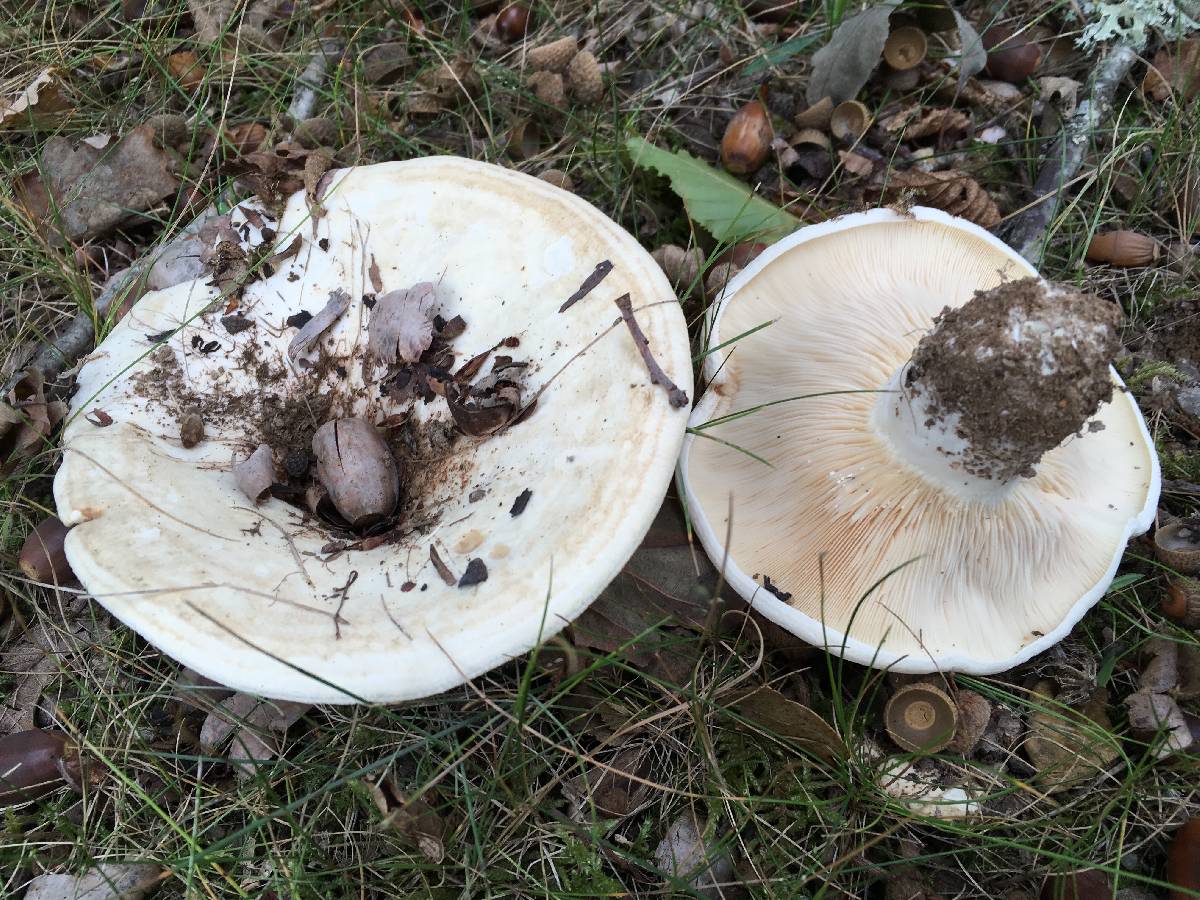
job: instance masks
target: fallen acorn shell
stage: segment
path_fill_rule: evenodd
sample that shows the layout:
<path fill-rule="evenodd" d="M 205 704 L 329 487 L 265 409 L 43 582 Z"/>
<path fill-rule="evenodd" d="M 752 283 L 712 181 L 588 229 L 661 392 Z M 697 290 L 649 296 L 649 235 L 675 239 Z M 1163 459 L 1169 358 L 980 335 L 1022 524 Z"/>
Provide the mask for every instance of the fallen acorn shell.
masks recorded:
<path fill-rule="evenodd" d="M 846 144 L 854 143 L 866 132 L 870 121 L 870 112 L 864 104 L 855 100 L 849 100 L 838 105 L 832 112 L 830 120 L 830 130 L 835 139 Z"/>
<path fill-rule="evenodd" d="M 1183 900 L 1195 897 L 1200 890 L 1200 818 L 1190 818 L 1176 833 L 1169 848 L 1166 873 L 1167 880 L 1172 886 L 1170 893 L 1171 900 Z"/>
<path fill-rule="evenodd" d="M 988 51 L 985 72 L 992 78 L 1011 83 L 1019 83 L 1030 77 L 1041 61 L 1041 50 L 1036 44 L 1030 43 L 1022 34 L 1015 34 L 1012 30 L 1002 26 L 995 26 L 985 31 L 982 39 L 984 46 Z"/>
<path fill-rule="evenodd" d="M 810 129 L 802 129 L 798 131 L 788 139 L 788 144 L 793 147 L 804 146 L 810 146 L 828 150 L 831 145 L 829 138 L 820 130 L 808 128 Z"/>
<path fill-rule="evenodd" d="M 82 788 L 83 769 L 78 746 L 63 733 L 46 731 L 41 729 L 29 729 L 0 738 L 0 807 L 26 802 L 47 794 L 66 784 L 77 790 Z"/>
<path fill-rule="evenodd" d="M 889 700 L 885 709 L 885 728 L 896 744 L 906 750 L 934 753 L 943 749 L 955 738 L 958 722 L 958 707 L 947 694 L 934 686 L 924 683 L 918 683 L 899 688 Z"/>
<path fill-rule="evenodd" d="M 590 52 L 585 50 L 577 53 L 569 62 L 566 71 L 566 79 L 572 95 L 582 103 L 591 104 L 598 102 L 603 96 L 604 88 L 601 67 L 595 56 Z"/>
<path fill-rule="evenodd" d="M 721 144 L 721 159 L 726 170 L 734 174 L 748 174 L 756 171 L 766 163 L 774 136 L 773 130 L 767 110 L 760 101 L 754 100 L 743 105 L 732 118 L 725 131 Z"/>
<path fill-rule="evenodd" d="M 814 129 L 822 131 L 829 129 L 831 116 L 834 109 L 834 104 L 831 98 L 827 96 L 797 114 L 793 118 L 794 125 L 799 129 Z"/>
<path fill-rule="evenodd" d="M 1190 522 L 1180 521 L 1158 528 L 1154 535 L 1155 558 L 1164 565 L 1183 575 L 1194 575 L 1200 572 L 1200 529 Z"/>
<path fill-rule="evenodd" d="M 544 136 L 540 125 L 532 120 L 524 119 L 515 122 L 508 132 L 506 147 L 508 153 L 516 159 L 529 159 L 540 153 L 544 143 Z"/>
<path fill-rule="evenodd" d="M 45 519 L 31 532 L 22 545 L 18 561 L 19 568 L 29 579 L 42 583 L 60 584 L 76 580 L 65 555 L 64 542 L 69 529 L 56 517 L 51 516 Z"/>
<path fill-rule="evenodd" d="M 1135 267 L 1153 264 L 1161 254 L 1161 245 L 1153 238 L 1132 230 L 1116 230 L 1095 235 L 1089 245 L 1085 256 L 1089 261 L 1106 263 L 1120 267 Z"/>
<path fill-rule="evenodd" d="M 1190 578 L 1179 578 L 1171 581 L 1160 603 L 1160 610 L 1164 616 L 1186 627 L 1192 628 L 1200 627 L 1200 582 Z"/>
<path fill-rule="evenodd" d="M 332 504 L 352 528 L 362 528 L 393 514 L 399 500 L 400 488 L 399 472 L 395 458 L 375 426 L 361 417 L 328 421 L 313 435 L 312 450 L 317 462 L 318 479 L 328 492 Z"/>
<path fill-rule="evenodd" d="M 926 35 L 920 28 L 913 26 L 903 26 L 893 30 L 884 44 L 883 55 L 885 61 L 894 71 L 905 71 L 916 67 L 925 59 L 928 47 Z"/>
<path fill-rule="evenodd" d="M 565 71 L 571 61 L 579 51 L 577 40 L 571 35 L 542 46 L 530 49 L 526 56 L 527 63 L 531 69 L 549 71 L 561 73 Z"/>

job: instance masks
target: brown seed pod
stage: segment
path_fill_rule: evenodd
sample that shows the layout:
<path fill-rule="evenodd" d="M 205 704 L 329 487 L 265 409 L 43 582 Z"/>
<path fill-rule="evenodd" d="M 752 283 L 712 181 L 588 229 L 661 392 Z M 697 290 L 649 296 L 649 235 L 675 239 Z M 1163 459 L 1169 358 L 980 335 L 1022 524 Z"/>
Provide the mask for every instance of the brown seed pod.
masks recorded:
<path fill-rule="evenodd" d="M 985 31 L 982 40 L 988 53 L 985 71 L 992 78 L 1011 83 L 1018 83 L 1030 77 L 1041 61 L 1041 50 L 1037 45 L 1029 42 L 1023 34 L 1018 34 L 1003 26 L 995 26 Z"/>
<path fill-rule="evenodd" d="M 83 768 L 78 746 L 61 732 L 50 732 L 39 729 L 29 729 L 0 738 L 0 807 L 26 802 L 49 793 L 65 784 L 77 790 L 82 788 Z"/>
<path fill-rule="evenodd" d="M 830 120 L 830 130 L 835 139 L 845 144 L 851 144 L 857 141 L 866 131 L 870 122 L 870 113 L 866 106 L 859 101 L 849 100 L 838 105 L 832 112 Z"/>
<path fill-rule="evenodd" d="M 1088 247 L 1086 257 L 1089 261 L 1106 263 L 1120 267 L 1135 267 L 1149 265 L 1157 261 L 1161 253 L 1161 245 L 1153 238 L 1132 230 L 1116 230 L 1095 235 Z"/>
<path fill-rule="evenodd" d="M 64 543 L 68 528 L 56 517 L 49 517 L 42 521 L 25 540 L 20 551 L 18 563 L 20 569 L 29 579 L 42 583 L 58 584 L 76 581 L 65 554 Z"/>
<path fill-rule="evenodd" d="M 830 120 L 834 107 L 834 103 L 830 97 L 825 97 L 802 111 L 795 114 L 792 121 L 798 129 L 815 129 L 821 131 L 829 129 Z"/>
<path fill-rule="evenodd" d="M 330 499 L 337 510 L 353 528 L 363 528 L 392 514 L 399 500 L 400 486 L 399 472 L 394 456 L 373 424 L 360 417 L 328 421 L 315 434 L 312 441 L 312 450 L 317 462 L 317 476 L 329 493 Z"/>
<path fill-rule="evenodd" d="M 829 150 L 831 144 L 829 139 L 821 130 L 811 129 L 802 129 L 798 131 L 788 139 L 788 143 L 793 147 L 819 148 Z"/>
<path fill-rule="evenodd" d="M 947 751 L 969 756 L 982 738 L 991 720 L 992 708 L 991 703 L 981 695 L 971 690 L 958 689 L 955 698 L 958 715 L 958 725 L 954 738 L 946 747 Z"/>
<path fill-rule="evenodd" d="M 721 144 L 721 159 L 726 170 L 734 174 L 747 174 L 756 171 L 764 165 L 768 157 L 774 135 L 769 115 L 762 102 L 755 100 L 747 103 L 734 115 L 726 129 Z"/>
<path fill-rule="evenodd" d="M 1178 521 L 1157 529 L 1154 536 L 1155 555 L 1158 561 L 1183 575 L 1194 575 L 1200 572 L 1200 527 L 1190 521 Z"/>
<path fill-rule="evenodd" d="M 902 748 L 912 751 L 936 752 L 946 747 L 955 737 L 958 720 L 958 712 L 955 703 L 946 693 L 928 684 L 918 683 L 899 688 L 889 700 L 885 710 L 885 726 L 892 739 Z"/>
<path fill-rule="evenodd" d="M 1200 582 L 1190 578 L 1178 578 L 1171 581 L 1160 603 L 1161 612 L 1168 618 L 1188 628 L 1200 627 Z"/>
<path fill-rule="evenodd" d="M 516 3 L 503 8 L 496 18 L 496 31 L 502 39 L 510 43 L 522 40 L 528 32 L 531 20 L 530 10 L 522 4 Z"/>
<path fill-rule="evenodd" d="M 233 473 L 238 487 L 248 499 L 252 500 L 256 505 L 264 500 L 269 494 L 271 485 L 275 482 L 274 457 L 271 447 L 263 442 L 247 458 L 233 464 Z"/>
<path fill-rule="evenodd" d="M 551 106 L 562 107 L 566 106 L 566 95 L 563 76 L 557 72 L 537 71 L 530 75 L 527 81 L 527 85 L 533 92 L 538 101 Z"/>
<path fill-rule="evenodd" d="M 569 192 L 574 192 L 575 185 L 570 175 L 563 171 L 558 169 L 549 169 L 540 173 L 537 177 L 542 180 L 556 187 Z"/>
<path fill-rule="evenodd" d="M 180 441 L 184 448 L 193 448 L 203 441 L 205 434 L 204 423 L 202 417 L 194 411 L 184 415 L 180 421 Z"/>
<path fill-rule="evenodd" d="M 1171 900 L 1183 900 L 1195 897 L 1200 890 L 1200 818 L 1190 818 L 1175 834 L 1168 853 L 1167 870 L 1167 879 L 1172 885 L 1170 896 Z"/>
<path fill-rule="evenodd" d="M 571 61 L 579 51 L 577 40 L 573 37 L 569 36 L 529 50 L 526 57 L 530 69 L 563 73 Z"/>
<path fill-rule="evenodd" d="M 604 90 L 602 74 L 599 63 L 595 56 L 588 51 L 580 51 L 572 58 L 567 67 L 566 76 L 572 94 L 581 102 L 587 104 L 597 103 L 603 96 Z"/>
<path fill-rule="evenodd" d="M 920 28 L 913 26 L 903 26 L 893 30 L 886 40 L 883 51 L 884 60 L 894 71 L 906 71 L 919 65 L 925 58 L 927 51 L 927 39 L 925 34 Z"/>

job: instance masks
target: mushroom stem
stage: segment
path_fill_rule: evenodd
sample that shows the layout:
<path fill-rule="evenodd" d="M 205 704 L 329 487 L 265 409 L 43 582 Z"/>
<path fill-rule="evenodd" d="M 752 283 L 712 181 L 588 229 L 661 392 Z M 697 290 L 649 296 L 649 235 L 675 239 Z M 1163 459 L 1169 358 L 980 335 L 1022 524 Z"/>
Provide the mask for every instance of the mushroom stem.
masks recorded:
<path fill-rule="evenodd" d="M 1113 384 L 1108 365 L 1118 349 L 1119 309 L 1088 295 L 1030 277 L 981 292 L 960 308 L 944 310 L 905 366 L 891 378 L 876 408 L 875 426 L 888 437 L 898 455 L 933 482 L 968 496 L 1002 496 L 1017 478 L 1034 476 L 1037 461 L 1071 435 L 1079 434 L 1104 401 L 1111 399 Z"/>

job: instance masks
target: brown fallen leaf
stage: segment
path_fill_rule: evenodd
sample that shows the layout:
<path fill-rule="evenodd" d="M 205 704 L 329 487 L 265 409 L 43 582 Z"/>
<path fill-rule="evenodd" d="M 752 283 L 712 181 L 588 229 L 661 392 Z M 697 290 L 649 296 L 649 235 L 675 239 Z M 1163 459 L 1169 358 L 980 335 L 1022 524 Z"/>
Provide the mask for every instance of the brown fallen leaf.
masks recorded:
<path fill-rule="evenodd" d="M 847 752 L 845 744 L 834 728 L 817 713 L 804 705 L 789 699 L 778 691 L 765 686 L 752 690 L 736 700 L 731 705 L 732 709 L 743 717 L 760 726 L 770 734 L 785 738 L 799 745 L 821 759 L 830 760 L 844 758 Z"/>
<path fill-rule="evenodd" d="M 362 54 L 363 75 L 368 84 L 379 85 L 392 84 L 410 62 L 410 56 L 405 43 L 399 42 L 392 42 L 377 45 L 369 48 Z"/>
<path fill-rule="evenodd" d="M 0 97 L 0 129 L 30 127 L 34 129 L 53 127 L 73 111 L 61 70 L 57 67 L 50 67 L 43 70 L 23 89 L 7 97 Z"/>
<path fill-rule="evenodd" d="M 374 803 L 383 817 L 381 825 L 396 831 L 433 863 L 440 863 L 445 855 L 444 841 L 446 828 L 443 819 L 422 796 L 408 797 L 400 791 L 391 777 L 385 776 L 378 780 L 369 780 L 365 782 Z"/>
<path fill-rule="evenodd" d="M 205 719 L 199 736 L 201 747 L 206 753 L 211 753 L 233 737 L 228 757 L 240 776 L 252 775 L 258 765 L 275 758 L 279 754 L 281 740 L 288 729 L 311 708 L 310 704 L 265 699 L 242 693 L 236 693 L 219 701 Z"/>
<path fill-rule="evenodd" d="M 877 174 L 876 191 L 880 198 L 891 203 L 902 201 L 907 197 L 921 203 L 967 219 L 985 228 L 995 227 L 1003 217 L 991 196 L 972 177 L 957 171 L 940 171 L 927 173 L 913 170 L 905 171 L 893 170 Z"/>
<path fill-rule="evenodd" d="M 957 132 L 961 133 L 969 130 L 971 126 L 971 116 L 962 110 L 953 108 L 923 108 L 909 107 L 901 110 L 880 120 L 878 124 L 884 131 L 906 141 L 915 141 L 928 137 Z"/>
<path fill-rule="evenodd" d="M 21 374 L 6 398 L 0 400 L 0 475 L 8 472 L 37 451 L 65 415 L 66 409 L 61 401 L 46 401 L 44 390 L 44 379 L 39 369 L 31 369 Z"/>
<path fill-rule="evenodd" d="M 406 98 L 406 109 L 411 114 L 432 115 L 451 108 L 463 99 L 475 96 L 482 88 L 482 80 L 471 61 L 460 56 L 454 57 L 442 64 L 419 74 L 413 83 L 414 89 Z"/>
<path fill-rule="evenodd" d="M 27 888 L 23 900 L 139 900 L 163 881 L 165 870 L 157 864 L 150 863 L 122 862 L 118 863 L 103 863 L 79 876 L 64 874 L 44 874 L 32 879 Z"/>
<path fill-rule="evenodd" d="M 1194 742 L 1191 730 L 1176 698 L 1180 682 L 1181 668 L 1180 661 L 1181 653 L 1180 644 L 1168 638 L 1156 637 L 1147 642 L 1146 650 L 1151 656 L 1143 667 L 1139 681 L 1139 689 L 1125 698 L 1130 727 L 1141 736 L 1151 738 L 1161 731 L 1165 732 L 1165 740 L 1157 749 L 1159 756 L 1164 757 L 1188 749 Z"/>
<path fill-rule="evenodd" d="M 18 198 L 29 216 L 54 246 L 89 239 L 130 221 L 177 192 L 181 184 L 173 157 L 155 143 L 155 132 L 149 126 L 138 126 L 115 143 L 99 149 L 85 141 L 74 146 L 67 139 L 56 136 L 47 141 L 42 153 L 39 172 L 23 177 L 17 184 Z"/>
<path fill-rule="evenodd" d="M 1142 91 L 1158 101 L 1164 101 L 1174 95 L 1178 101 L 1185 104 L 1194 98 L 1200 90 L 1200 39 L 1187 39 L 1162 49 L 1157 52 L 1143 80 Z"/>
<path fill-rule="evenodd" d="M 410 288 L 391 291 L 378 297 L 372 310 L 368 326 L 368 354 L 386 365 L 417 362 L 433 341 L 433 321 L 431 311 L 434 295 L 434 284 L 423 281 Z"/>
<path fill-rule="evenodd" d="M 196 54 L 189 50 L 183 50 L 171 54 L 167 57 L 166 64 L 167 70 L 183 90 L 189 93 L 194 93 L 202 86 L 207 75 L 207 69 L 200 63 Z"/>
<path fill-rule="evenodd" d="M 585 771 L 564 783 L 563 790 L 567 797 L 578 806 L 584 809 L 594 806 L 601 815 L 612 817 L 625 817 L 635 812 L 648 802 L 650 787 L 642 781 L 649 772 L 651 763 L 651 744 L 638 740 L 612 751 L 598 751 L 596 756 L 606 767 L 590 764 Z"/>

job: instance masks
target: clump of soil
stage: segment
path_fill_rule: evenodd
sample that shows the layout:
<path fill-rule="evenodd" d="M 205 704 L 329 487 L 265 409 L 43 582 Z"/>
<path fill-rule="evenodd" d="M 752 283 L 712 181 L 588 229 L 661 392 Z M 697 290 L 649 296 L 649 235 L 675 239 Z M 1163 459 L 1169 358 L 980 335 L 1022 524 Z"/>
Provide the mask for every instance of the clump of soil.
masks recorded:
<path fill-rule="evenodd" d="M 962 450 L 946 451 L 959 456 L 963 470 L 979 477 L 1004 481 L 1035 475 L 1035 463 L 1069 436 L 1078 433 L 1113 392 L 1108 366 L 1119 350 L 1119 308 L 1086 294 L 1029 278 L 980 292 L 960 309 L 945 309 L 915 350 L 903 384 L 923 401 L 927 427 L 946 426 L 966 443 Z"/>

